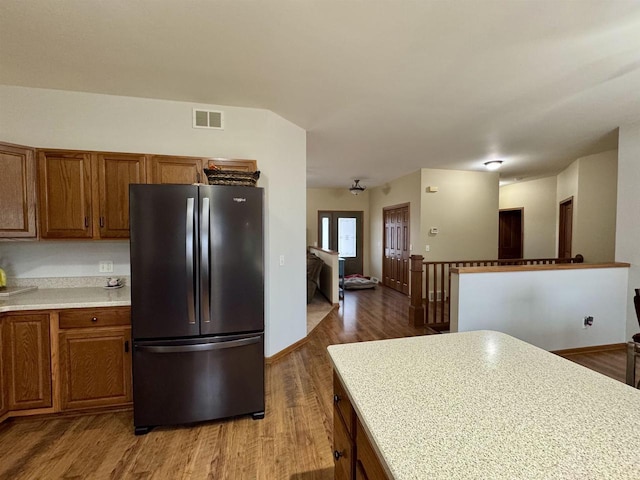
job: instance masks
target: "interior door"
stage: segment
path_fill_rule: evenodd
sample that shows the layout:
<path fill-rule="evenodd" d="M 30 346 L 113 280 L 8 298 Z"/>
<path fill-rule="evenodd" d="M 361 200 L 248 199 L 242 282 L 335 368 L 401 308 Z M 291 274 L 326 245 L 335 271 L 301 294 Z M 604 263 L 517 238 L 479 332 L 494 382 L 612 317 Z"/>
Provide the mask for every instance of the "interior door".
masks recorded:
<path fill-rule="evenodd" d="M 505 209 L 499 211 L 499 259 L 518 259 L 523 258 L 523 208 Z"/>
<path fill-rule="evenodd" d="M 363 274 L 363 238 L 362 211 L 318 211 L 318 245 L 325 250 L 337 251 L 340 258 L 344 259 L 344 275 Z"/>
<path fill-rule="evenodd" d="M 410 226 L 409 203 L 390 207 L 383 208 L 384 229 L 383 264 L 383 284 L 400 292 L 407 294 L 409 293 L 409 287 L 410 231 Z"/>
<path fill-rule="evenodd" d="M 571 258 L 573 214 L 573 196 L 561 202 L 559 206 L 559 229 L 558 258 Z"/>

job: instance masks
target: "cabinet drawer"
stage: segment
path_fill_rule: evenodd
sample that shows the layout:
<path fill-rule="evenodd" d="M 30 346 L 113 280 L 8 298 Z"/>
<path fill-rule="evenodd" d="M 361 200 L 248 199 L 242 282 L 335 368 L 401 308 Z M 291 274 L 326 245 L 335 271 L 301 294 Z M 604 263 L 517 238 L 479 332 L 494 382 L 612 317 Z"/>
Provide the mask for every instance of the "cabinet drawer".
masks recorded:
<path fill-rule="evenodd" d="M 333 452 L 335 468 L 334 473 L 334 480 L 349 480 L 353 478 L 353 470 L 355 465 L 354 446 L 350 436 L 346 429 L 344 424 L 338 412 L 337 408 L 334 408 L 334 439 Z"/>
<path fill-rule="evenodd" d="M 74 309 L 66 310 L 59 311 L 59 329 L 84 328 L 114 326 L 126 326 L 130 325 L 130 307 L 119 307 L 115 308 Z"/>
<path fill-rule="evenodd" d="M 340 380 L 334 371 L 334 403 L 335 409 L 339 412 L 343 419 L 348 432 L 352 437 L 355 433 L 355 427 L 354 422 L 355 416 L 354 411 L 344 388 Z"/>

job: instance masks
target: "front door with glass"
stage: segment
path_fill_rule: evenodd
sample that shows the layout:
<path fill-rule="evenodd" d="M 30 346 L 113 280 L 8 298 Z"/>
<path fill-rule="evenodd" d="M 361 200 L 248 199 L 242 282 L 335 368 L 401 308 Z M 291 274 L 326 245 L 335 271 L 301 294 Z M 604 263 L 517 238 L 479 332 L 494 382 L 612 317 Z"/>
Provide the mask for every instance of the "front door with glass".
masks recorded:
<path fill-rule="evenodd" d="M 318 211 L 318 243 L 319 247 L 327 250 L 337 251 L 340 257 L 345 259 L 345 275 L 363 274 L 363 235 L 362 216 L 363 212 L 359 211 Z"/>

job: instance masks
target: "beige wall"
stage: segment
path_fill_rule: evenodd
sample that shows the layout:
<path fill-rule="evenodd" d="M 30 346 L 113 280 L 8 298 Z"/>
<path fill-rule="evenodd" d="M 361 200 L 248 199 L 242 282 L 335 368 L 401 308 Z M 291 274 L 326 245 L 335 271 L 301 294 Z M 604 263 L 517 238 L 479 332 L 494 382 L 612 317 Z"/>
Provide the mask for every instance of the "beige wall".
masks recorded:
<path fill-rule="evenodd" d="M 420 194 L 421 198 L 421 230 L 419 246 L 414 242 L 414 253 L 423 255 L 425 259 L 434 261 L 480 259 L 497 259 L 498 249 L 498 232 L 499 176 L 497 172 L 479 172 L 437 169 L 422 169 Z M 438 187 L 438 192 L 427 194 L 426 189 L 430 186 Z M 439 231 L 436 235 L 429 233 L 431 227 L 437 227 Z M 430 252 L 426 252 L 426 245 L 430 245 Z"/>
<path fill-rule="evenodd" d="M 335 211 L 363 211 L 363 265 L 364 275 L 369 275 L 370 267 L 369 256 L 370 258 L 370 246 L 369 189 L 357 196 L 350 193 L 347 187 L 338 189 L 336 188 L 308 188 L 306 192 L 307 196 L 306 215 L 306 237 L 308 246 L 317 246 L 318 234 L 318 211 L 326 210 Z"/>
<path fill-rule="evenodd" d="M 557 177 L 553 176 L 534 180 L 516 183 L 500 187 L 499 196 L 499 209 L 523 208 L 524 227 L 523 258 L 539 258 L 554 257 L 556 253 L 556 213 L 557 209 L 556 202 Z"/>
<path fill-rule="evenodd" d="M 614 260 L 615 252 L 616 199 L 617 193 L 617 168 L 618 154 L 617 149 L 577 159 L 557 176 L 557 189 L 555 214 L 556 232 L 556 240 L 558 236 L 558 218 L 559 202 L 573 196 L 573 214 L 572 255 L 582 254 L 588 263 L 608 262 Z"/>
<path fill-rule="evenodd" d="M 420 170 L 392 181 L 379 187 L 370 189 L 370 236 L 371 240 L 370 269 L 370 274 L 382 280 L 383 232 L 383 218 L 382 214 L 383 208 L 405 203 L 410 203 L 410 243 L 412 247 L 411 254 L 415 253 L 420 241 L 421 175 Z"/>
<path fill-rule="evenodd" d="M 609 262 L 614 261 L 615 255 L 616 200 L 617 192 L 617 164 L 618 158 L 617 149 L 585 157 L 578 159 L 578 185 L 579 207 L 578 217 L 574 219 L 573 246 L 573 254 L 582 254 L 589 263 Z"/>
<path fill-rule="evenodd" d="M 640 120 L 636 123 L 620 127 L 619 135 L 617 198 L 616 236 L 615 260 L 630 263 L 628 288 L 626 296 L 627 300 L 626 339 L 631 340 L 632 335 L 640 331 L 632 300 L 635 288 L 640 288 L 640 222 L 637 215 L 640 210 L 640 195 L 638 195 L 638 185 L 640 185 L 640 136 Z"/>
<path fill-rule="evenodd" d="M 579 208 L 578 201 L 578 163 L 577 159 L 564 170 L 558 174 L 557 179 L 556 201 L 554 219 L 556 227 L 556 231 L 555 235 L 556 241 L 554 256 L 558 256 L 558 248 L 557 241 L 559 234 L 558 226 L 559 210 L 559 203 L 571 197 L 573 198 L 573 226 L 572 230 L 575 231 L 576 220 Z M 576 253 L 572 242 L 572 254 Z M 575 243 L 575 234 L 572 239 Z"/>

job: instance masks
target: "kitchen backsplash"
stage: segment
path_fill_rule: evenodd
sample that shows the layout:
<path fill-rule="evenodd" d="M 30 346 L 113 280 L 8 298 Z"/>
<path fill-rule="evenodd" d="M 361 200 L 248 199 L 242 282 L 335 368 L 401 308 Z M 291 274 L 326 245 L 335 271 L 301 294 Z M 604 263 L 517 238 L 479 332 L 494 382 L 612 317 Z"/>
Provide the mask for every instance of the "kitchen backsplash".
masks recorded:
<path fill-rule="evenodd" d="M 0 242 L 0 268 L 4 269 L 8 277 L 21 278 L 81 277 L 108 276 L 126 276 L 130 275 L 129 254 L 129 241 L 38 241 L 36 242 Z M 98 264 L 102 261 L 108 261 L 113 263 L 113 272 L 105 273 L 100 273 Z"/>

